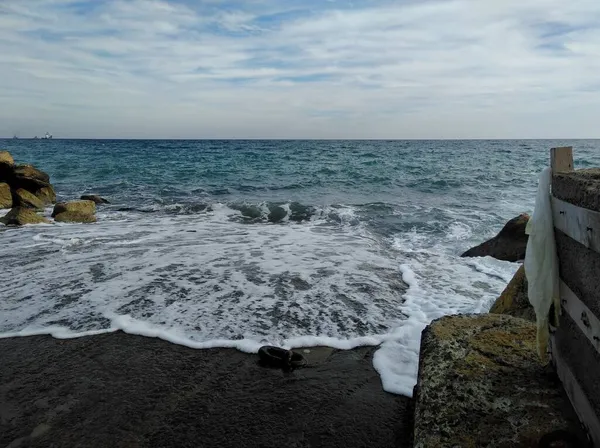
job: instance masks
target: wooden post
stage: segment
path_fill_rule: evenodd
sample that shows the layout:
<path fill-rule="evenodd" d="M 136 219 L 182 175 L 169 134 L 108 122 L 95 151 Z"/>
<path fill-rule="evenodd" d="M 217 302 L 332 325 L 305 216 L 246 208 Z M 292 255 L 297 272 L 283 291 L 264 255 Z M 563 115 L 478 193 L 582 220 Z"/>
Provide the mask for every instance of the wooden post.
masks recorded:
<path fill-rule="evenodd" d="M 557 147 L 555 148 L 551 148 L 551 168 L 553 173 L 573 171 L 573 147 Z"/>

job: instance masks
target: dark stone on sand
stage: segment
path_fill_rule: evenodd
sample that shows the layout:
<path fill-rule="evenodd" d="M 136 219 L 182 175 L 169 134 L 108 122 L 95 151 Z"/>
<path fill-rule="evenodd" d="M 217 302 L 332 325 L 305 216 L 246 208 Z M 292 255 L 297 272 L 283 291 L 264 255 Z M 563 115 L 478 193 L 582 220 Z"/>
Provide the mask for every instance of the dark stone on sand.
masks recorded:
<path fill-rule="evenodd" d="M 501 231 L 493 238 L 477 246 L 470 249 L 462 254 L 461 257 L 480 257 L 489 256 L 501 260 L 515 262 L 524 259 L 528 239 L 528 235 L 524 232 L 530 216 L 524 213 L 507 222 Z"/>
<path fill-rule="evenodd" d="M 119 332 L 75 339 L 59 340 L 46 336 L 0 339 L 0 446 L 4 447 L 22 438 L 28 448 L 55 447 L 137 447 L 240 447 L 409 447 L 410 399 L 383 392 L 379 376 L 372 367 L 373 346 L 347 351 L 332 351 L 318 361 L 307 356 L 309 366 L 289 372 L 261 367 L 257 355 L 248 355 L 232 349 L 195 350 L 156 339 L 130 335 Z"/>
<path fill-rule="evenodd" d="M 94 202 L 96 204 L 109 204 L 110 202 L 106 199 L 100 196 L 96 195 L 83 195 L 79 198 L 82 200 L 90 200 Z"/>

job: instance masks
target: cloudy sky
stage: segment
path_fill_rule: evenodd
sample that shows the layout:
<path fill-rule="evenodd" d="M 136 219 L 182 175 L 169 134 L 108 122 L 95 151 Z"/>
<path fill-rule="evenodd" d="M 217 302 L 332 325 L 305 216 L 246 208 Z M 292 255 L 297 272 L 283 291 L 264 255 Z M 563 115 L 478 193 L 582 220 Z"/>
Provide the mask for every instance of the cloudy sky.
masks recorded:
<path fill-rule="evenodd" d="M 0 136 L 43 134 L 47 131 L 62 137 L 153 138 L 600 138 L 600 0 L 214 0 L 0 0 Z"/>

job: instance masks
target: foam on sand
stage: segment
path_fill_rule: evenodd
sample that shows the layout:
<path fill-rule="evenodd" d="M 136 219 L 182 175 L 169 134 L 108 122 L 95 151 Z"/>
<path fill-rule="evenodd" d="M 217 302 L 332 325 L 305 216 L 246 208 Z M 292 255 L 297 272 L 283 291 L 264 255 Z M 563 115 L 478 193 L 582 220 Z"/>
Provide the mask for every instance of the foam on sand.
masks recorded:
<path fill-rule="evenodd" d="M 304 223 L 250 224 L 237 221 L 240 212 L 223 205 L 197 215 L 131 215 L 115 211 L 93 225 L 36 226 L 3 230 L 0 252 L 5 267 L 0 276 L 6 298 L 0 302 L 0 337 L 50 334 L 61 339 L 121 330 L 195 348 L 229 347 L 252 353 L 265 344 L 296 348 L 323 345 L 346 350 L 363 345 L 380 345 L 373 361 L 386 391 L 410 396 L 416 380 L 421 330 L 433 319 L 451 313 L 484 311 L 503 288 L 517 266 L 489 259 L 465 260 L 457 258 L 449 247 L 435 245 L 422 233 L 408 231 L 390 243 L 368 232 L 351 207 L 337 207 Z M 448 228 L 449 240 L 468 238 L 471 232 L 462 224 Z"/>

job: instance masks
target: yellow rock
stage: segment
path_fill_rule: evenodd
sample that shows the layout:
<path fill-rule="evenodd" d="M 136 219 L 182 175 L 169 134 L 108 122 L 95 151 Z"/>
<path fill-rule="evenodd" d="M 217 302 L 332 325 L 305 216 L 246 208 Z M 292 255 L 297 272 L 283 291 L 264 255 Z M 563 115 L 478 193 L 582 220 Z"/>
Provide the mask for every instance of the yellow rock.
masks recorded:
<path fill-rule="evenodd" d="M 16 177 L 20 177 L 24 178 L 37 180 L 42 182 L 49 183 L 51 177 L 46 173 L 36 168 L 31 165 L 19 165 L 15 167 L 14 172 Z"/>
<path fill-rule="evenodd" d="M 35 211 L 29 208 L 17 207 L 13 207 L 4 217 L 0 218 L 0 222 L 6 225 L 10 225 L 19 226 L 27 224 L 32 224 L 49 223 L 49 221 L 36 213 Z"/>
<path fill-rule="evenodd" d="M 0 151 L 0 163 L 3 163 L 13 167 L 14 164 L 14 160 L 10 153 L 7 151 Z"/>
<path fill-rule="evenodd" d="M 82 223 L 93 223 L 97 221 L 95 215 L 76 212 L 67 211 L 57 214 L 54 218 L 56 222 L 61 222 Z"/>
<path fill-rule="evenodd" d="M 5 183 L 0 183 L 0 209 L 2 209 L 11 208 L 13 203 L 12 198 L 11 190 L 9 185 Z"/>
<path fill-rule="evenodd" d="M 78 200 L 74 201 L 66 202 L 56 204 L 51 217 L 55 217 L 61 213 L 68 212 L 75 213 L 83 215 L 94 215 L 96 211 L 96 205 L 93 201 L 87 200 Z"/>
<path fill-rule="evenodd" d="M 536 321 L 535 312 L 528 299 L 528 294 L 527 290 L 528 286 L 524 266 L 521 266 L 516 273 L 505 289 L 495 302 L 490 309 L 490 313 L 499 314 L 504 314 L 522 318 L 534 322 Z"/>
<path fill-rule="evenodd" d="M 49 186 L 40 188 L 40 189 L 35 192 L 35 196 L 39 199 L 45 204 L 52 204 L 56 202 L 56 194 L 52 186 L 50 184 Z"/>
<path fill-rule="evenodd" d="M 35 209 L 42 210 L 44 206 L 43 202 L 35 196 L 35 195 L 24 189 L 18 189 L 14 194 L 14 200 L 16 205 L 22 207 Z"/>
<path fill-rule="evenodd" d="M 549 372 L 549 368 L 540 364 L 536 344 L 536 325 L 523 319 L 495 314 L 446 316 L 431 323 L 422 333 L 418 380 L 415 390 L 414 448 L 489 447 L 537 447 L 541 436 L 561 428 L 580 435 L 579 422 L 571 418 L 572 410 L 561 386 Z"/>

